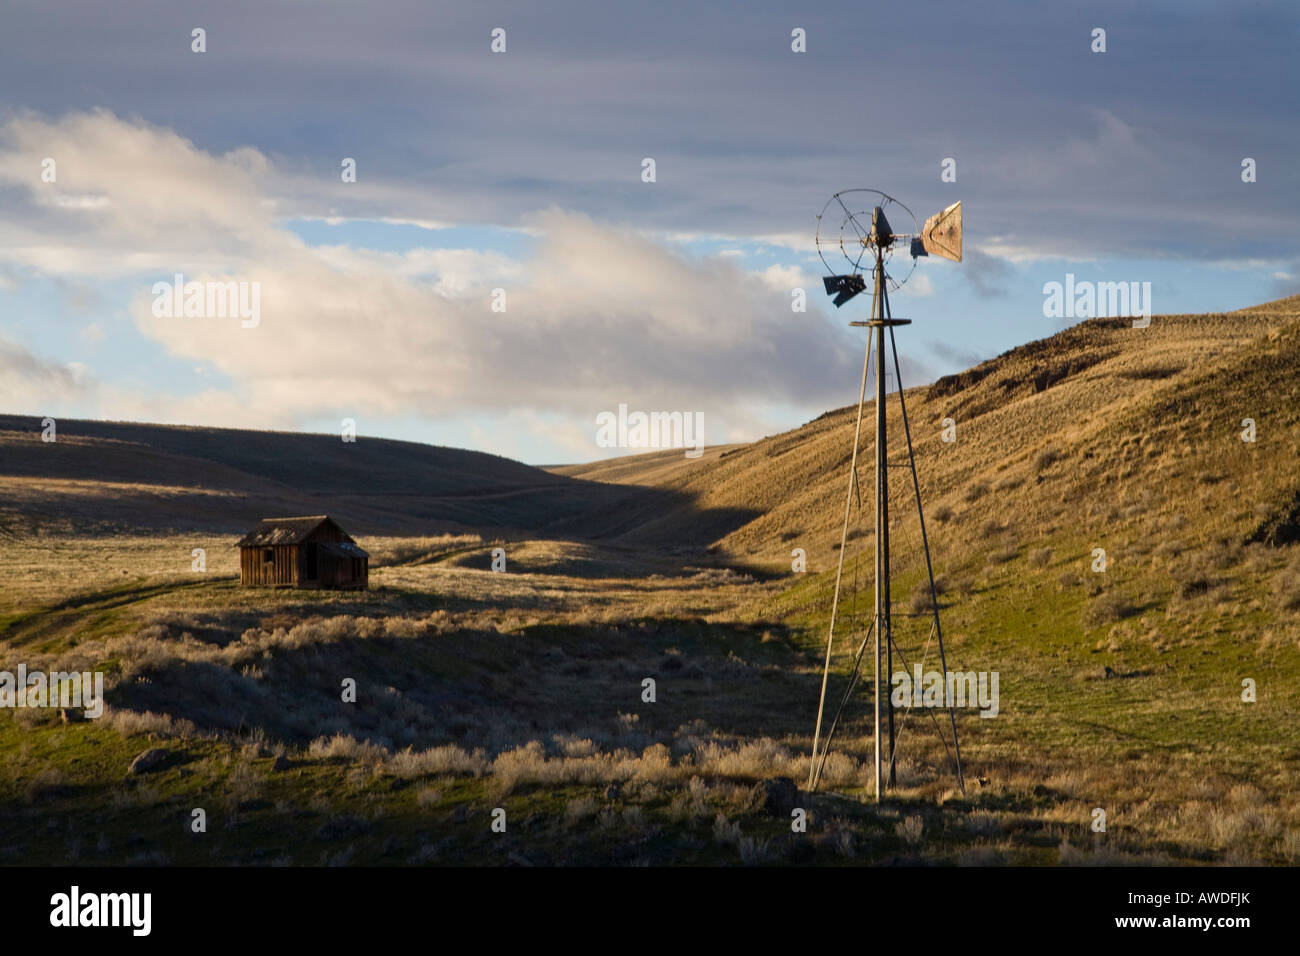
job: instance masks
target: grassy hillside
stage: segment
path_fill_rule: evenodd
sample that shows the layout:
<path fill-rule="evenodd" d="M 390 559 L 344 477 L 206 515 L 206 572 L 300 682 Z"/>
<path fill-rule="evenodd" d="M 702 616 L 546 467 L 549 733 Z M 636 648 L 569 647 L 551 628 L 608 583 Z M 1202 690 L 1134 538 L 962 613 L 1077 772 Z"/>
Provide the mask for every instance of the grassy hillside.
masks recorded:
<path fill-rule="evenodd" d="M 1286 507 L 1300 483 L 1293 475 L 1300 442 L 1300 408 L 1283 398 L 1293 388 L 1299 342 L 1300 296 L 1224 315 L 1159 316 L 1145 329 L 1133 329 L 1129 320 L 1093 319 L 926 386 L 909 389 L 905 396 L 924 501 L 933 513 L 935 543 L 961 552 L 980 546 L 987 523 L 996 522 L 1024 544 L 1068 528 L 1099 543 L 1148 539 L 1155 516 L 1182 508 L 1209 544 L 1211 530 L 1243 537 L 1276 509 Z M 803 547 L 824 564 L 832 555 L 842 517 L 856 405 L 831 412 L 796 430 L 743 446 L 716 449 L 696 463 L 670 451 L 552 469 L 567 476 L 672 490 L 708 513 L 756 515 L 753 520 L 718 535 L 715 544 L 731 553 L 788 565 L 788 544 Z M 899 517 L 916 512 L 896 395 L 888 402 L 892 508 Z M 630 532 L 638 538 L 683 535 L 695 516 L 682 509 L 668 512 Z M 859 468 L 868 493 L 872 488 L 874 402 L 868 400 Z M 1254 418 L 1259 434 L 1254 445 L 1240 442 L 1243 418 Z M 950 417 L 956 426 L 956 442 L 941 441 L 942 421 Z M 901 330 L 900 352 L 908 348 L 907 329 Z"/>

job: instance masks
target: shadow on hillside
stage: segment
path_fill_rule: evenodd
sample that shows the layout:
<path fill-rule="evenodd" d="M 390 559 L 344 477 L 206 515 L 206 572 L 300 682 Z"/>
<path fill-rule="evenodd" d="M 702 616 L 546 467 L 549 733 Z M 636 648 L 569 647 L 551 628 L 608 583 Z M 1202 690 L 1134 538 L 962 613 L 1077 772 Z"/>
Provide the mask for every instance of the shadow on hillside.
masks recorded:
<path fill-rule="evenodd" d="M 758 517 L 756 509 L 699 509 L 689 496 L 674 491 L 566 477 L 491 454 L 364 437 L 349 445 L 336 436 L 60 420 L 57 442 L 42 442 L 40 419 L 0 415 L 0 476 L 82 482 L 71 495 L 60 491 L 57 509 L 34 487 L 0 517 L 5 532 L 17 535 L 76 533 L 99 535 L 186 532 L 228 536 L 231 544 L 263 517 L 331 513 L 363 544 L 366 535 L 421 536 L 455 533 L 620 542 L 641 547 L 698 550 Z"/>

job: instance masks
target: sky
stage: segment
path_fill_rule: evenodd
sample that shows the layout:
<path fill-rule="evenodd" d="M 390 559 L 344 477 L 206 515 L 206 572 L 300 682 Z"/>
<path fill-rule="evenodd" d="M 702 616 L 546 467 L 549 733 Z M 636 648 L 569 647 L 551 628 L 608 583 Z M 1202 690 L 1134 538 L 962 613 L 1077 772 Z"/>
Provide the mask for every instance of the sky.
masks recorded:
<path fill-rule="evenodd" d="M 1300 292 L 1300 7 L 1293 2 L 1014 3 L 530 2 L 61 2 L 0 1 L 0 413 L 339 433 L 348 418 L 359 434 L 486 450 L 536 464 L 588 461 L 641 449 L 600 445 L 598 417 L 619 408 L 701 415 L 708 444 L 760 439 L 856 401 L 865 340 L 866 295 L 837 310 L 822 293 L 817 216 L 839 190 L 877 188 L 900 202 L 888 212 L 896 232 L 961 199 L 966 249 L 962 263 L 894 254 L 892 312 L 914 322 L 898 332 L 904 386 L 920 385 L 1078 321 L 1044 314 L 1046 282 L 1148 282 L 1153 313 L 1228 311 Z M 199 314 L 168 314 L 160 293 L 179 273 L 183 283 L 243 284 L 245 314 L 209 301 Z M 833 206 L 819 228 L 837 237 L 841 218 Z"/>

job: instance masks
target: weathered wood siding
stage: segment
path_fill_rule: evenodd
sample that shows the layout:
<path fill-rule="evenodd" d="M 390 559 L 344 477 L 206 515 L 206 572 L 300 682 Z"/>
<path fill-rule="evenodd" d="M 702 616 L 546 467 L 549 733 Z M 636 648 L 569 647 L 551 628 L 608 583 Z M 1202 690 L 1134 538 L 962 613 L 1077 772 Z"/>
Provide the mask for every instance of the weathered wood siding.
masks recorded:
<path fill-rule="evenodd" d="M 299 549 L 298 545 L 281 545 L 270 548 L 254 547 L 241 548 L 241 584 L 256 586 L 293 586 L 298 583 Z M 268 550 L 272 552 L 272 561 L 266 561 L 264 553 Z"/>

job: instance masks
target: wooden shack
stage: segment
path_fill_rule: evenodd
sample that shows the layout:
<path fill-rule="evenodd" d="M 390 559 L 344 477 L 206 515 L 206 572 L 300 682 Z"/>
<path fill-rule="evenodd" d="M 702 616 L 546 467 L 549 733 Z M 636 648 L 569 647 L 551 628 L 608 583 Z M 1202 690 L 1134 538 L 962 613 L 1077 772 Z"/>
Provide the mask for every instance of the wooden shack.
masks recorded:
<path fill-rule="evenodd" d="M 241 553 L 241 585 L 250 586 L 337 589 L 366 589 L 368 585 L 368 554 L 327 515 L 264 519 L 238 542 Z"/>

